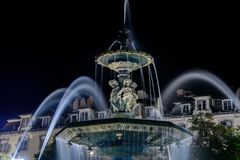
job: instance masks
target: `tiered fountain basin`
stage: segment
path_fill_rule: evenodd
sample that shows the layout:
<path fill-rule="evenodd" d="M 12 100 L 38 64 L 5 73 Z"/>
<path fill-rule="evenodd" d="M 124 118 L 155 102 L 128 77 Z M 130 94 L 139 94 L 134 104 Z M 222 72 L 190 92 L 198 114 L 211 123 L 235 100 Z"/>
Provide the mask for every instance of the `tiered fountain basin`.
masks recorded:
<path fill-rule="evenodd" d="M 119 50 L 115 51 L 109 51 L 99 55 L 99 56 L 96 57 L 96 63 L 115 71 L 119 73 L 123 70 L 125 71 L 128 70 L 128 74 L 129 73 L 140 68 L 150 65 L 153 61 L 153 57 L 148 54 L 147 53 L 133 50 Z"/>
<path fill-rule="evenodd" d="M 191 133 L 185 129 L 178 126 L 170 122 L 166 121 L 161 121 L 141 119 L 123 118 L 111 118 L 109 119 L 95 120 L 91 121 L 77 122 L 71 124 L 58 133 L 57 138 L 61 138 L 69 144 L 75 143 L 84 146 L 89 149 L 94 150 L 95 154 L 99 156 L 109 156 L 114 159 L 130 159 L 134 156 L 148 156 L 154 152 L 154 149 L 159 149 L 174 143 L 177 143 L 183 140 L 191 137 Z"/>

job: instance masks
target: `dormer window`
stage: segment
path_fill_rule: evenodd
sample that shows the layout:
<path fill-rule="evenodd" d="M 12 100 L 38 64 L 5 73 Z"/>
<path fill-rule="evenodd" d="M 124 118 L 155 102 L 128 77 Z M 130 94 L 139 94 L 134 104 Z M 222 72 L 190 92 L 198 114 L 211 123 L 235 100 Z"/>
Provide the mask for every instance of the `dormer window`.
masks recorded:
<path fill-rule="evenodd" d="M 25 130 L 27 127 L 32 117 L 32 115 L 30 114 L 23 114 L 25 115 L 20 115 L 18 116 L 22 119 L 20 119 L 20 123 L 19 130 Z"/>
<path fill-rule="evenodd" d="M 80 115 L 80 121 L 84 121 L 88 120 L 88 112 L 81 112 Z"/>
<path fill-rule="evenodd" d="M 43 128 L 47 128 L 49 126 L 50 122 L 50 117 L 48 116 L 46 117 L 42 117 L 42 126 Z"/>
<path fill-rule="evenodd" d="M 78 115 L 77 114 L 74 114 L 70 115 L 70 123 L 75 122 L 79 121 L 78 120 Z"/>
<path fill-rule="evenodd" d="M 212 113 L 211 107 L 210 109 L 212 103 L 212 99 L 211 96 L 200 96 L 198 97 L 194 97 L 195 101 L 195 109 L 193 111 L 193 115 L 195 115 L 201 113 Z"/>
<path fill-rule="evenodd" d="M 28 118 L 22 118 L 21 125 L 22 128 L 26 128 L 28 124 L 30 119 Z"/>
<path fill-rule="evenodd" d="M 206 110 L 206 100 L 197 100 L 197 106 L 198 110 Z"/>
<path fill-rule="evenodd" d="M 183 107 L 183 113 L 190 113 L 190 104 L 184 104 Z"/>
<path fill-rule="evenodd" d="M 204 99 L 202 102 L 202 109 L 205 110 L 206 110 L 206 101 Z"/>
<path fill-rule="evenodd" d="M 222 103 L 222 110 L 232 110 L 233 108 L 233 104 L 231 99 L 227 99 L 229 100 L 223 100 Z"/>

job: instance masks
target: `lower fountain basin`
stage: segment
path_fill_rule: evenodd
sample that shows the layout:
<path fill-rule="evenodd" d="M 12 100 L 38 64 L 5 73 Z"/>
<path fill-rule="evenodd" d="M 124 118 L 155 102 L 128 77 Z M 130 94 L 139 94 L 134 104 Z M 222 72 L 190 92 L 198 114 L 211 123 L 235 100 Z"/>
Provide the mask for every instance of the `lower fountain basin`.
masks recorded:
<path fill-rule="evenodd" d="M 124 118 L 111 118 L 109 119 L 95 120 L 91 121 L 77 122 L 71 124 L 63 129 L 58 133 L 57 137 L 63 139 L 70 144 L 73 143 L 81 145 L 92 150 L 93 149 L 96 155 L 105 156 L 109 156 L 115 159 L 131 159 L 131 157 L 146 156 L 150 156 L 155 149 L 159 149 L 162 147 L 167 146 L 173 143 L 177 143 L 192 136 L 191 133 L 187 130 L 167 121 L 161 121 L 140 119 Z"/>

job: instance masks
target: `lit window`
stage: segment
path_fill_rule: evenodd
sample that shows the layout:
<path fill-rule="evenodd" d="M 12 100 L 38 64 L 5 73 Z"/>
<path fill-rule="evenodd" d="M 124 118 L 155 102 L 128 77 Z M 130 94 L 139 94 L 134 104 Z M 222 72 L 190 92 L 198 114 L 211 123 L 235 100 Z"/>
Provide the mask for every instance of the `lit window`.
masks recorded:
<path fill-rule="evenodd" d="M 0 140 L 0 152 L 8 152 L 8 150 L 10 146 L 8 143 L 8 140 L 4 139 L 2 140 Z"/>

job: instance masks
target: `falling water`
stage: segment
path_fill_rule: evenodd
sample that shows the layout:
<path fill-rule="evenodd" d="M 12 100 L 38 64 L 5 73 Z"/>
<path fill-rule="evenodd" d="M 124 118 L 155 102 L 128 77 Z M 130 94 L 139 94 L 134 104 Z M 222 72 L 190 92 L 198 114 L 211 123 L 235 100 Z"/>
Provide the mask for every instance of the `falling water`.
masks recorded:
<path fill-rule="evenodd" d="M 134 42 L 131 42 L 131 47 L 132 45 L 133 50 L 136 50 L 136 46 L 135 46 Z"/>
<path fill-rule="evenodd" d="M 172 154 L 171 156 L 170 146 L 167 146 L 167 151 L 169 160 L 172 160 Z M 187 159 L 186 158 L 186 160 L 187 160 Z"/>
<path fill-rule="evenodd" d="M 83 146 L 81 146 L 77 144 L 73 143 L 72 145 L 73 151 L 73 160 L 82 160 L 86 158 L 87 156 L 87 151 L 85 147 Z"/>
<path fill-rule="evenodd" d="M 69 159 L 68 156 L 69 148 L 66 146 L 68 145 L 67 142 L 62 139 L 57 137 L 56 140 L 56 147 L 57 151 L 56 149 L 57 153 L 57 160 L 65 160 Z"/>
<path fill-rule="evenodd" d="M 160 112 L 161 116 L 161 120 L 164 118 L 163 107 L 161 94 L 159 82 L 158 78 L 158 74 L 156 68 L 154 60 L 153 59 L 153 64 L 152 62 L 154 69 L 155 75 L 157 83 L 158 92 L 159 100 L 157 105 L 159 108 L 158 109 Z"/>
<path fill-rule="evenodd" d="M 151 66 L 148 66 L 148 70 L 150 78 L 150 82 L 148 83 L 151 83 L 152 91 L 153 93 L 154 105 L 156 104 L 156 98 L 155 85 L 153 80 L 152 71 L 150 67 Z"/>
<path fill-rule="evenodd" d="M 143 73 L 143 69 L 141 67 L 140 70 L 140 77 L 143 91 L 146 92 L 145 85 L 145 81 Z"/>
<path fill-rule="evenodd" d="M 130 1 L 126 0 L 124 2 L 124 24 L 126 24 L 127 14 L 127 10 L 129 7 L 128 8 L 129 4 L 129 2 Z"/>
<path fill-rule="evenodd" d="M 101 78 L 100 82 L 101 86 L 101 89 L 103 89 L 103 72 L 104 74 L 103 70 L 104 70 L 103 66 L 101 66 Z"/>
<path fill-rule="evenodd" d="M 78 160 L 83 160 L 88 158 L 87 151 L 85 147 L 74 143 L 69 143 L 63 139 L 58 137 L 56 137 L 56 142 L 57 156 L 57 160 L 71 160 L 69 159 Z"/>
<path fill-rule="evenodd" d="M 218 89 L 222 93 L 227 97 L 231 99 L 233 99 L 234 104 L 238 110 L 240 109 L 239 102 L 238 98 L 236 96 L 230 88 L 219 78 L 213 74 L 209 72 L 202 70 L 194 70 L 196 71 L 191 71 L 183 74 L 178 77 L 171 82 L 166 88 L 166 89 L 163 93 L 163 98 L 164 102 L 168 102 L 170 98 L 172 98 L 176 90 L 177 89 L 181 86 L 190 81 L 199 80 L 205 81 L 206 82 L 212 85 Z"/>
<path fill-rule="evenodd" d="M 192 141 L 192 137 L 185 139 L 181 141 L 176 144 L 171 144 L 169 147 L 169 152 L 171 156 L 171 160 L 190 160 L 191 145 Z"/>
<path fill-rule="evenodd" d="M 84 93 L 84 95 L 90 95 L 94 97 L 96 103 L 95 103 L 98 110 L 106 110 L 107 107 L 105 99 L 101 91 L 98 87 L 96 88 L 94 87 L 95 83 L 91 78 L 85 77 L 81 77 L 72 82 L 72 83 L 68 88 L 60 102 L 54 115 L 51 123 L 47 132 L 46 137 L 41 148 L 38 160 L 40 160 L 41 157 L 46 146 L 56 124 L 57 124 L 58 120 L 68 105 L 74 98 L 80 94 Z"/>
<path fill-rule="evenodd" d="M 149 118 L 155 120 L 162 120 L 162 116 L 159 110 L 158 109 L 154 107 L 155 108 L 151 108 L 153 109 L 151 110 Z"/>
<path fill-rule="evenodd" d="M 148 65 L 148 75 L 149 81 L 148 79 L 149 87 L 149 94 L 150 104 L 152 107 L 152 84 L 151 86 L 152 82 L 151 84 L 151 78 L 150 73 L 151 71 Z"/>
<path fill-rule="evenodd" d="M 58 89 L 53 92 L 48 96 L 44 99 L 44 100 L 39 106 L 33 115 L 33 117 L 31 119 L 24 132 L 21 136 L 21 138 L 17 146 L 13 156 L 12 158 L 15 159 L 17 154 L 18 154 L 20 146 L 21 146 L 24 139 L 24 138 L 31 128 L 35 123 L 40 115 L 50 109 L 48 108 L 54 106 L 52 105 L 57 105 L 60 101 L 61 98 L 66 90 L 65 88 L 60 88 L 62 89 Z"/>
<path fill-rule="evenodd" d="M 97 75 L 98 69 L 98 63 L 95 63 L 95 89 L 97 86 L 97 79 L 98 73 Z"/>

